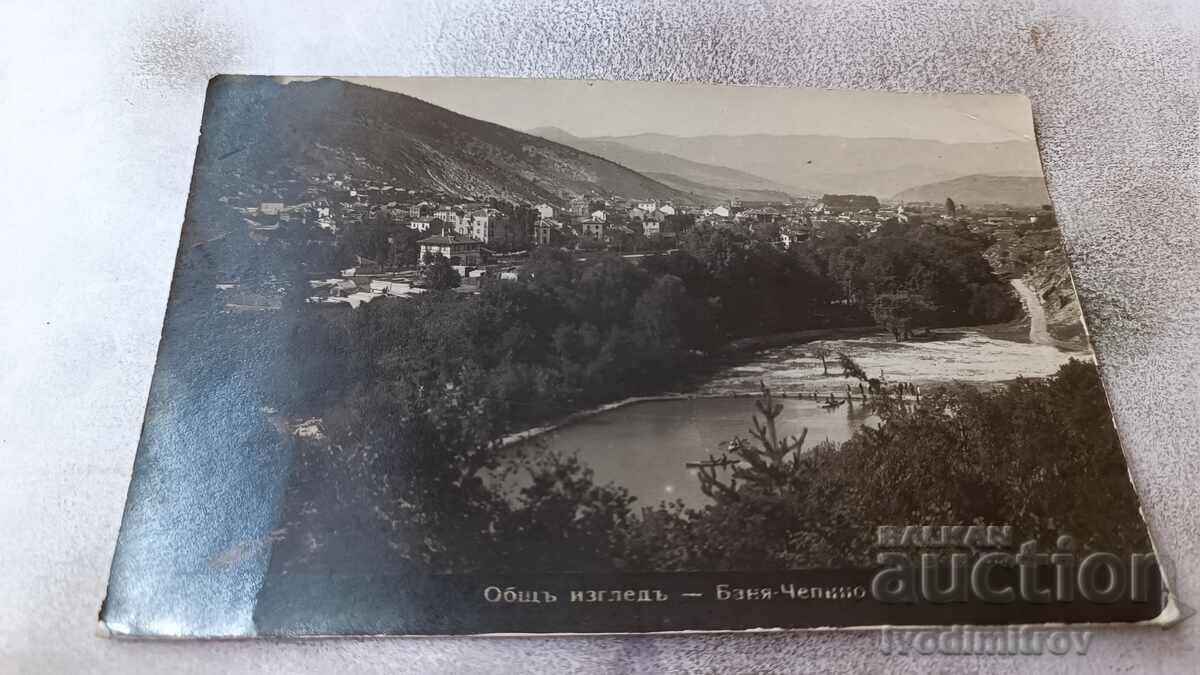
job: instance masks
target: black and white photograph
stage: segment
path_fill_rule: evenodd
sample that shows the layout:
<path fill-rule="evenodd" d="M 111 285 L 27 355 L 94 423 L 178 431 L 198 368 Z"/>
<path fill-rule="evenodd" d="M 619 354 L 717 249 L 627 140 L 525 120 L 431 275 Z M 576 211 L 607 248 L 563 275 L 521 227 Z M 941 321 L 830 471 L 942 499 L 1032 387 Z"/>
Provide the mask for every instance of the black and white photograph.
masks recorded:
<path fill-rule="evenodd" d="M 1023 591 L 1005 602 L 964 586 L 962 605 L 937 604 L 928 590 L 878 583 L 889 553 L 918 560 L 927 550 L 942 571 L 992 550 L 1036 556 L 1046 584 L 1058 558 L 1102 554 L 1121 560 L 1153 552 L 1075 291 L 1069 258 L 1043 176 L 1029 100 L 1019 95 L 929 94 L 647 82 L 511 79 L 221 76 L 211 82 L 145 423 L 103 617 L 114 634 L 178 636 L 178 628 L 135 619 L 171 580 L 147 566 L 159 527 L 186 528 L 216 568 L 265 568 L 252 612 L 257 635 L 592 633 L 920 624 L 1145 621 L 1163 610 L 1134 565 L 1078 575 L 1127 595 L 1040 600 Z M 216 480 L 230 499 L 263 505 L 239 523 L 206 518 L 204 503 L 176 505 L 162 518 L 162 487 Z M 1000 564 L 990 584 L 997 589 L 1021 566 Z M 938 588 L 962 581 L 948 571 Z"/>

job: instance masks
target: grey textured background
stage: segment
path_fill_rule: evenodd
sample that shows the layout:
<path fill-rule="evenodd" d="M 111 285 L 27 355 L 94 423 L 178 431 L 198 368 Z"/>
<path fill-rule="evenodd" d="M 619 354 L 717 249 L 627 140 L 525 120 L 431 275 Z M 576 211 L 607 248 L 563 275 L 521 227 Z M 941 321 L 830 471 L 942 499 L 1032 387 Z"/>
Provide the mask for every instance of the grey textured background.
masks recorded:
<path fill-rule="evenodd" d="M 381 640 L 308 642 L 117 643 L 94 636 L 156 352 L 208 77 L 219 72 L 274 74 L 559 76 L 977 92 L 1023 92 L 1031 97 L 1052 197 L 1065 231 L 1085 311 L 1151 528 L 1161 550 L 1177 560 L 1182 600 L 1200 605 L 1200 416 L 1200 227 L 1200 8 L 1188 2 L 1025 2 L 949 1 L 599 3 L 502 0 L 488 3 L 283 2 L 261 6 L 235 2 L 0 4 L 0 218 L 4 279 L 0 299 L 0 672 L 97 671 L 324 673 L 347 669 L 369 672 L 762 672 L 881 670 L 984 672 L 1011 670 L 1197 671 L 1200 618 L 1172 630 L 1102 630 L 1087 657 L 881 657 L 875 632 L 614 638 Z"/>

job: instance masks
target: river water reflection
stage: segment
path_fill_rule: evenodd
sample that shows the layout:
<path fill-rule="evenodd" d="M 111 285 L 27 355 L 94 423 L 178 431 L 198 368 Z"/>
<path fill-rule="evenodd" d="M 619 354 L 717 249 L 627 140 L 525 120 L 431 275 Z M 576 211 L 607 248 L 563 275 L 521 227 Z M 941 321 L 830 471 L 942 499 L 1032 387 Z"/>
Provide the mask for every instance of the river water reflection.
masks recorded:
<path fill-rule="evenodd" d="M 756 414 L 753 397 L 704 398 L 639 402 L 600 414 L 540 436 L 545 446 L 565 454 L 575 454 L 593 470 L 597 484 L 612 482 L 627 488 L 638 500 L 635 505 L 653 505 L 663 500 L 682 499 L 688 506 L 700 506 L 709 501 L 700 490 L 698 478 L 684 466 L 686 462 L 707 459 L 709 453 L 720 457 L 722 444 L 738 436 L 748 438 L 752 415 Z M 779 434 L 797 435 L 808 427 L 805 451 L 826 439 L 836 442 L 846 441 L 860 425 L 871 418 L 861 405 L 855 405 L 851 412 L 845 405 L 833 410 L 821 409 L 820 402 L 786 399 L 779 402 L 785 407 L 776 422 Z"/>
<path fill-rule="evenodd" d="M 719 456 L 721 445 L 737 436 L 747 437 L 755 411 L 753 394 L 762 380 L 778 392 L 817 392 L 823 397 L 831 392 L 845 398 L 847 379 L 841 378 L 835 355 L 843 352 L 855 358 L 873 378 L 882 374 L 888 380 L 928 386 L 955 381 L 981 385 L 1006 381 L 1020 376 L 1039 377 L 1049 375 L 1070 358 L 1090 359 L 1090 353 L 1066 352 L 1050 346 L 993 338 L 968 328 L 933 341 L 897 343 L 885 336 L 801 344 L 765 350 L 749 361 L 716 370 L 693 388 L 700 394 L 739 393 L 743 396 L 640 402 L 604 412 L 540 436 L 538 444 L 564 454 L 573 454 L 592 469 L 597 483 L 613 482 L 628 489 L 639 501 L 634 505 L 653 506 L 661 501 L 681 499 L 686 505 L 700 507 L 709 501 L 700 491 L 697 477 L 684 463 L 707 459 L 710 453 Z M 826 439 L 839 443 L 848 439 L 857 428 L 874 420 L 859 403 L 827 411 L 818 401 L 788 398 L 777 424 L 780 434 L 795 435 L 808 428 L 805 450 Z M 829 364 L 829 376 L 813 352 L 818 345 L 835 354 Z"/>

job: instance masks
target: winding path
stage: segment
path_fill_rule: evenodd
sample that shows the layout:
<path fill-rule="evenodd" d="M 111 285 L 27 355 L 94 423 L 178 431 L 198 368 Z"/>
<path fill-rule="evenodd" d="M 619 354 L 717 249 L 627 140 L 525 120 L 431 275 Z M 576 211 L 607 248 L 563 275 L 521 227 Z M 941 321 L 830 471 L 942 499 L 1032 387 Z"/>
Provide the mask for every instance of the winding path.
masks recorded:
<path fill-rule="evenodd" d="M 1029 338 L 1032 343 L 1037 344 L 1055 346 L 1055 341 L 1049 333 L 1044 309 L 1037 295 L 1028 285 L 1023 278 L 1014 278 L 1009 282 L 1016 291 L 1030 319 L 1030 329 Z"/>

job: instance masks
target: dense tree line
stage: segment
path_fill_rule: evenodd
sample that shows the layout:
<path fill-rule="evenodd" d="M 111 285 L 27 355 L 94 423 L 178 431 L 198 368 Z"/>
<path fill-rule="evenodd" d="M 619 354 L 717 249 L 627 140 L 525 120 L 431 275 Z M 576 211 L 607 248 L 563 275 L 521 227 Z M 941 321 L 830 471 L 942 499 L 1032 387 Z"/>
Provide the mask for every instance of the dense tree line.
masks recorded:
<path fill-rule="evenodd" d="M 336 320 L 315 317 L 294 327 L 288 351 L 307 386 L 293 387 L 291 406 L 323 415 L 327 439 L 302 441 L 290 485 L 288 517 L 278 559 L 303 568 L 389 565 L 401 569 L 744 569 L 866 563 L 873 523 L 982 521 L 1014 524 L 1022 533 L 1057 534 L 1059 525 L 1096 544 L 1131 546 L 1139 536 L 1133 499 L 1094 367 L 1072 363 L 1047 381 L 1020 381 L 992 394 L 962 387 L 930 393 L 920 406 L 882 406 L 879 429 L 864 428 L 840 448 L 830 445 L 788 455 L 787 465 L 744 475 L 731 490 L 712 488 L 713 504 L 700 510 L 678 504 L 638 505 L 620 485 L 595 485 L 586 464 L 548 452 L 520 458 L 499 445 L 502 435 L 605 401 L 670 387 L 701 353 L 734 336 L 869 320 L 866 308 L 888 294 L 909 293 L 936 307 L 933 321 L 973 316 L 971 307 L 988 283 L 974 259 L 984 242 L 948 231 L 862 240 L 853 235 L 836 236 L 786 251 L 729 231 L 700 227 L 688 233 L 679 252 L 647 258 L 641 266 L 603 253 L 583 263 L 567 252 L 540 248 L 522 268 L 518 280 L 492 283 L 475 296 L 436 291 L 408 300 L 380 299 Z M 853 284 L 849 298 L 834 280 L 844 270 Z M 1078 521 L 1045 522 L 1047 514 L 1072 514 Z M 522 489 L 505 478 L 512 473 L 525 474 Z M 1110 523 L 1131 523 L 1130 530 L 1112 531 Z"/>
<path fill-rule="evenodd" d="M 342 269 L 354 266 L 358 255 L 367 258 L 390 268 L 416 264 L 419 256 L 419 240 L 427 236 L 410 228 L 406 223 L 397 221 L 383 210 L 364 217 L 361 221 L 348 223 L 344 232 L 339 235 L 333 255 L 332 266 L 326 269 Z M 442 227 L 441 219 L 434 219 L 432 225 L 436 230 Z"/>
<path fill-rule="evenodd" d="M 1019 316 L 1019 304 L 1008 285 L 995 277 L 990 266 L 982 254 L 992 241 L 987 236 L 974 234 L 962 225 L 913 225 L 891 220 L 881 226 L 875 236 L 863 237 L 847 226 L 809 244 L 817 258 L 825 262 L 824 273 L 837 287 L 840 300 L 871 314 L 879 324 L 903 335 L 905 327 L 967 325 L 1002 322 Z"/>
<path fill-rule="evenodd" d="M 291 551 L 280 559 L 318 560 L 342 550 L 376 549 L 375 555 L 394 564 L 456 569 L 479 564 L 479 547 L 498 538 L 511 543 L 496 554 L 511 562 L 533 553 L 551 533 L 569 540 L 559 564 L 609 565 L 605 538 L 633 503 L 620 488 L 593 486 L 586 468 L 574 461 L 543 457 L 531 466 L 530 487 L 515 501 L 482 477 L 502 469 L 497 439 L 505 434 L 603 402 L 666 388 L 690 371 L 690 363 L 734 333 L 803 325 L 806 307 L 819 305 L 820 279 L 797 258 L 769 246 L 751 246 L 718 233 L 710 244 L 713 254 L 680 252 L 637 265 L 615 255 L 600 254 L 583 263 L 565 251 L 539 248 L 522 268 L 518 279 L 487 284 L 477 296 L 436 290 L 408 300 L 381 298 L 352 312 L 333 314 L 304 307 L 286 351 L 295 361 L 280 370 L 296 375 L 296 386 L 279 389 L 288 409 L 322 416 L 328 441 L 303 443 L 292 473 L 288 513 L 306 515 L 290 520 L 286 528 L 312 533 L 329 549 L 301 550 L 309 537 L 286 537 L 276 546 Z M 745 307 L 755 293 L 768 292 L 777 284 L 773 302 L 788 302 L 779 291 L 795 292 L 793 311 L 744 327 L 764 301 Z M 338 546 L 341 536 L 355 539 L 354 545 Z"/>
<path fill-rule="evenodd" d="M 287 526 L 314 533 L 335 552 L 347 549 L 402 565 L 427 565 L 447 571 L 478 563 L 478 551 L 495 538 L 533 543 L 534 532 L 567 518 L 559 534 L 607 532 L 612 523 L 574 521 L 580 513 L 610 514 L 610 508 L 633 501 L 618 491 L 594 487 L 580 464 L 539 460 L 525 508 L 515 509 L 500 489 L 485 483 L 484 476 L 499 469 L 502 457 L 496 442 L 504 433 L 599 402 L 657 388 L 682 373 L 694 350 L 711 343 L 707 305 L 672 274 L 653 274 L 616 256 L 602 256 L 582 266 L 563 251 L 541 250 L 523 268 L 520 280 L 489 285 L 477 296 L 437 290 L 409 300 L 379 299 L 337 322 L 317 317 L 295 332 L 288 351 L 309 365 L 297 363 L 313 384 L 296 388 L 291 407 L 322 412 L 329 442 L 303 444 L 292 472 L 289 514 L 308 514 Z M 292 551 L 302 559 L 320 558 L 326 553 Z M 303 537 L 285 539 L 279 546 L 302 546 Z M 341 536 L 355 540 L 344 549 L 336 544 Z"/>
<path fill-rule="evenodd" d="M 582 265 L 564 251 L 539 249 L 522 269 L 519 280 L 488 283 L 477 296 L 441 291 L 456 286 L 450 267 L 432 260 L 425 275 L 431 292 L 409 299 L 379 298 L 348 315 L 308 310 L 308 318 L 295 328 L 289 351 L 321 373 L 303 377 L 317 386 L 296 388 L 331 404 L 356 387 L 383 385 L 419 388 L 439 378 L 452 383 L 466 377 L 455 370 L 466 365 L 483 373 L 476 377 L 496 400 L 505 401 L 503 414 L 515 426 L 558 416 L 573 408 L 657 389 L 675 382 L 700 351 L 716 344 L 709 301 L 673 274 L 645 269 L 616 256 L 602 255 Z"/>
<path fill-rule="evenodd" d="M 839 447 L 824 443 L 774 460 L 769 442 L 735 439 L 729 454 L 740 461 L 754 460 L 748 468 L 716 470 L 715 479 L 727 488 L 711 491 L 715 503 L 700 510 L 667 505 L 646 513 L 633 527 L 633 537 L 616 532 L 613 553 L 624 566 L 642 569 L 772 569 L 871 564 L 875 526 L 899 523 L 942 524 L 1010 524 L 1018 541 L 1036 539 L 1044 550 L 1050 550 L 1059 534 L 1070 534 L 1080 549 L 1120 552 L 1148 551 L 1149 545 L 1097 371 L 1093 365 L 1072 360 L 1046 380 L 1019 380 L 989 392 L 966 386 L 944 386 L 928 393 L 919 404 L 883 399 L 876 411 L 882 419 L 878 427 L 865 426 Z M 727 487 L 734 472 L 741 479 L 732 490 Z"/>
<path fill-rule="evenodd" d="M 759 228 L 749 235 L 727 229 L 694 225 L 694 216 L 668 216 L 663 228 L 679 232 L 679 251 L 646 261 L 651 274 L 670 273 L 686 281 L 689 293 L 713 300 L 722 335 L 736 337 L 828 325 L 872 322 L 893 331 L 898 340 L 910 337 L 914 328 L 1003 322 L 1019 315 L 1020 305 L 1007 285 L 996 277 L 982 253 L 992 243 L 987 236 L 973 234 L 963 225 L 919 225 L 888 221 L 872 236 L 863 235 L 853 226 L 824 226 L 823 234 L 786 252 L 779 250 L 769 227 Z M 416 264 L 420 234 L 379 214 L 349 226 L 340 238 L 329 265 L 340 268 L 354 266 L 356 254 L 392 266 Z M 613 246 L 618 251 L 652 250 L 666 246 L 661 240 L 650 241 L 635 235 L 614 235 Z M 500 203 L 509 217 L 531 222 L 535 215 L 530 209 Z"/>
<path fill-rule="evenodd" d="M 882 524 L 1011 524 L 1019 540 L 1037 539 L 1048 551 L 1059 534 L 1072 534 L 1081 550 L 1146 551 L 1148 544 L 1096 370 L 1091 365 L 1072 361 L 1047 380 L 1019 380 L 992 391 L 950 386 L 928 392 L 919 404 L 881 401 L 879 427 L 863 427 L 843 445 L 774 439 L 759 417 L 756 439 L 731 439 L 727 456 L 741 464 L 720 464 L 700 476 L 713 503 L 696 509 L 678 502 L 641 506 L 619 485 L 598 485 L 580 460 L 546 453 L 520 458 L 501 452 L 487 428 L 491 405 L 475 384 L 445 389 L 435 399 L 365 397 L 327 428 L 346 445 L 308 447 L 300 456 L 302 482 L 291 485 L 301 511 L 312 515 L 286 524 L 299 530 L 284 540 L 281 560 L 299 569 L 350 570 L 390 565 L 409 571 L 524 570 L 748 570 L 871 565 L 875 527 Z M 306 549 L 302 534 L 315 531 L 325 550 Z M 502 480 L 506 471 L 526 474 L 519 490 Z M 370 425 L 374 415 L 387 415 L 393 425 Z"/>

